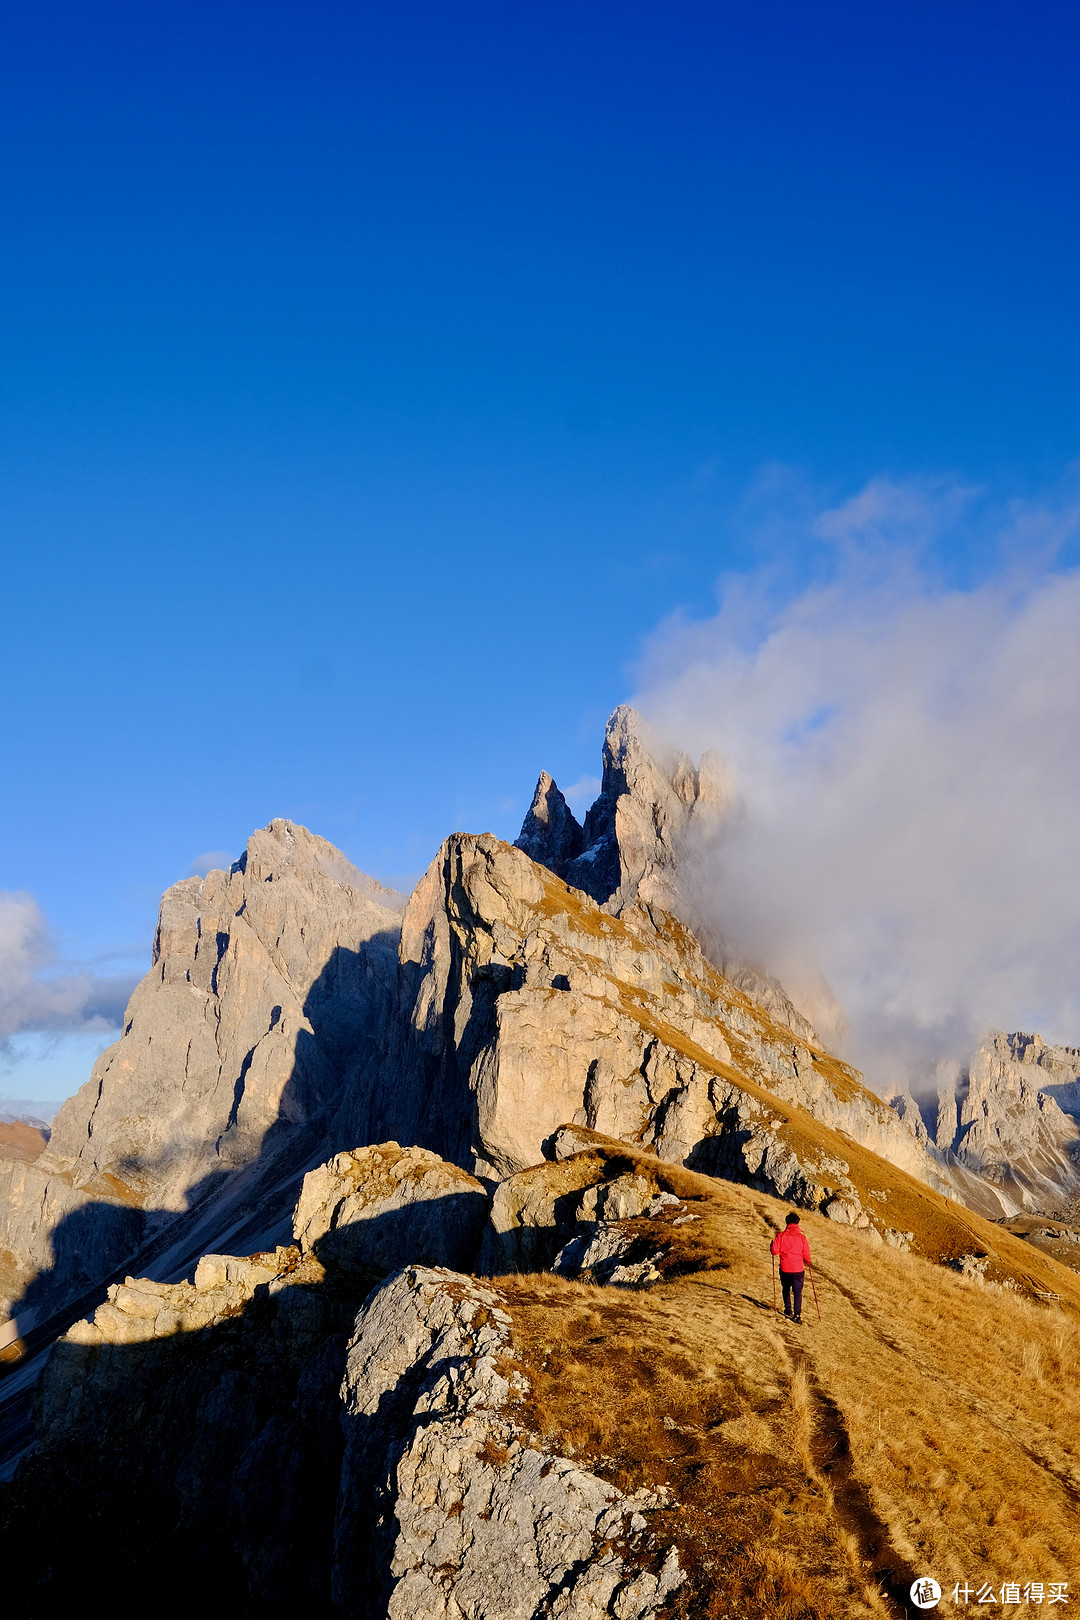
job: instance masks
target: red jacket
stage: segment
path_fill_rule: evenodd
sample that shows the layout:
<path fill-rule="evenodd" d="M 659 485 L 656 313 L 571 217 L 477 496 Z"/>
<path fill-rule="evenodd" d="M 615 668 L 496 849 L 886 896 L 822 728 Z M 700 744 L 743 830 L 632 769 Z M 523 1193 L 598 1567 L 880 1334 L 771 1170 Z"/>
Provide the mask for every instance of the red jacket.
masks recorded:
<path fill-rule="evenodd" d="M 799 1225 L 792 1223 L 776 1235 L 771 1244 L 771 1253 L 780 1258 L 780 1270 L 788 1273 L 801 1272 L 804 1268 L 804 1262 L 809 1263 L 811 1258 L 808 1243 Z"/>

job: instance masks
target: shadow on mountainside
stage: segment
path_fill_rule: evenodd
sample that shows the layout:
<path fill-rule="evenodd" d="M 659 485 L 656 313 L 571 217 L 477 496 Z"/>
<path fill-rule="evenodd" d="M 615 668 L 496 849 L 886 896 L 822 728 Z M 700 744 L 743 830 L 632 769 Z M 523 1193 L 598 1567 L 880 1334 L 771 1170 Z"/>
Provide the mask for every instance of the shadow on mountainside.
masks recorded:
<path fill-rule="evenodd" d="M 510 1415 L 528 1445 L 592 1471 L 621 1491 L 659 1491 L 654 1547 L 676 1544 L 688 1580 L 665 1612 L 673 1619 L 866 1620 L 911 1612 L 904 1593 L 919 1570 L 1002 1583 L 1020 1566 L 1034 1579 L 1068 1580 L 1073 1557 L 1080 1369 L 1075 1331 L 1080 1292 L 1053 1308 L 867 1242 L 857 1230 L 807 1214 L 821 1313 L 796 1328 L 770 1309 L 770 1242 L 786 1210 L 780 1201 L 611 1143 L 610 1165 L 671 1187 L 664 1246 L 681 1246 L 679 1269 L 645 1292 L 532 1274 L 497 1281 L 526 1387 Z M 383 1619 L 390 1585 L 424 1551 L 398 1532 L 414 1509 L 430 1512 L 439 1546 L 429 1565 L 441 1609 L 467 1552 L 454 1489 L 430 1502 L 423 1478 L 396 1464 L 434 1409 L 411 1399 L 439 1326 L 433 1317 L 413 1341 L 391 1313 L 366 1348 L 384 1355 L 393 1389 L 370 1415 L 346 1414 L 340 1399 L 346 1344 L 371 1279 L 322 1268 L 310 1256 L 206 1328 L 133 1344 L 58 1344 L 42 1393 L 48 1437 L 0 1495 L 7 1589 L 13 1613 L 39 1620 L 80 1607 L 95 1583 L 151 1597 L 158 1611 Z M 501 1566 L 482 1568 L 483 1592 L 502 1593 Z M 339 1559 L 339 1610 L 331 1602 L 331 1564 Z M 481 1460 L 498 1470 L 509 1456 L 496 1446 Z M 576 1173 L 567 1161 L 544 1168 L 556 1176 Z"/>
<path fill-rule="evenodd" d="M 354 1134 L 368 1122 L 369 1098 L 383 1050 L 389 1009 L 396 992 L 396 935 L 376 935 L 358 951 L 337 946 L 306 996 L 303 1010 L 312 1030 L 299 1030 L 292 1069 L 280 1096 L 278 1115 L 249 1161 L 228 1164 L 238 1145 L 236 1125 L 252 1051 L 239 1063 L 230 1118 L 215 1147 L 224 1160 L 194 1182 L 186 1195 L 187 1209 L 174 1214 L 142 1209 L 131 1199 L 94 1199 L 61 1219 L 51 1233 L 53 1265 L 37 1274 L 12 1306 L 11 1315 L 22 1329 L 17 1353 L 0 1362 L 0 1374 L 44 1349 L 78 1319 L 92 1313 L 110 1285 L 128 1272 L 170 1282 L 188 1275 L 201 1254 L 224 1249 L 240 1255 L 291 1241 L 291 1215 L 306 1170 L 365 1139 Z M 134 1175 L 169 1158 L 168 1148 L 153 1161 L 132 1157 L 116 1167 Z M 0 1380 L 0 1469 L 11 1446 L 5 1445 L 4 1390 Z M 386 984 L 386 963 L 393 947 L 395 978 Z"/>
<path fill-rule="evenodd" d="M 127 1343 L 55 1342 L 35 1402 L 42 1438 L 8 1485 L 0 1485 L 0 1544 L 4 1548 L 5 1597 L 25 1620 L 44 1620 L 84 1603 L 90 1569 L 122 1571 L 126 1588 L 152 1590 L 158 1613 L 190 1613 L 192 1591 L 202 1592 L 208 1612 L 253 1616 L 339 1615 L 330 1598 L 345 1430 L 340 1396 L 347 1344 L 363 1301 L 391 1267 L 363 1268 L 353 1255 L 327 1265 L 294 1249 L 275 1283 L 260 1283 L 248 1300 L 213 1304 L 218 1316 L 210 1325 Z M 389 1590 L 391 1544 L 375 1537 L 370 1556 L 386 1565 L 365 1564 L 346 1612 L 365 1612 L 370 1592 Z M 392 1210 L 362 1223 L 370 1253 L 401 1248 L 402 1211 Z M 375 1483 L 364 1480 L 350 1495 L 346 1518 L 365 1520 Z M 186 1301 L 160 1295 L 159 1305 L 182 1312 L 213 1295 L 188 1288 Z M 175 1599 L 161 1589 L 163 1571 L 183 1571 Z M 149 1325 L 128 1317 L 134 1332 Z"/>
<path fill-rule="evenodd" d="M 0 1534 L 5 1545 L 5 1597 L 13 1613 L 40 1620 L 83 1606 L 95 1569 L 123 1579 L 125 1589 L 151 1592 L 157 1613 L 190 1613 L 195 1594 L 204 1613 L 269 1616 L 330 1615 L 330 1571 L 343 1439 L 338 1398 L 347 1338 L 367 1289 L 355 1279 L 326 1278 L 313 1285 L 296 1284 L 272 1295 L 264 1284 L 236 1315 L 201 1329 L 135 1344 L 86 1346 L 63 1341 L 53 1347 L 49 1376 L 38 1398 L 46 1405 L 46 1438 L 21 1466 L 12 1485 L 0 1486 Z"/>
<path fill-rule="evenodd" d="M 441 1053 L 401 1049 L 408 1032 L 393 1041 L 392 1060 L 405 1059 L 420 1087 L 405 1110 L 393 1096 L 400 1068 L 380 1084 L 391 1044 L 392 1009 L 410 989 L 388 933 L 355 950 L 337 947 L 304 1000 L 311 1032 L 301 1030 L 276 1117 L 248 1164 L 214 1166 L 189 1188 L 186 1209 L 163 1219 L 128 1203 L 94 1200 L 60 1220 L 52 1234 L 53 1264 L 27 1286 L 11 1313 L 24 1324 L 21 1359 L 0 1363 L 0 1373 L 26 1373 L 0 1385 L 0 1462 L 20 1458 L 13 1483 L 0 1486 L 0 1524 L 11 1551 L 5 1561 L 6 1594 L 30 1620 L 64 1610 L 85 1594 L 88 1570 L 112 1568 L 155 1591 L 155 1606 L 170 1612 L 161 1570 L 184 1570 L 183 1589 L 213 1591 L 215 1610 L 243 1615 L 328 1614 L 331 1550 L 342 1446 L 340 1388 L 346 1340 L 375 1275 L 350 1270 L 331 1233 L 315 1247 L 329 1268 L 324 1279 L 270 1293 L 264 1286 L 234 1318 L 196 1331 L 138 1343 L 83 1346 L 56 1340 L 76 1321 L 91 1315 L 126 1273 L 167 1284 L 189 1277 L 203 1253 L 248 1254 L 292 1242 L 291 1216 L 306 1172 L 346 1149 L 390 1135 L 381 1118 L 389 1111 L 402 1142 L 439 1147 L 443 1131 L 469 1145 L 475 1111 L 462 1074 L 448 1072 Z M 500 982 L 475 998 L 467 1046 L 482 1042 Z M 374 1246 L 398 1247 L 402 1217 L 395 1211 L 365 1223 Z M 216 1148 L 228 1157 L 252 1053 L 239 1063 L 231 1115 Z M 49 1393 L 58 1382 L 68 1388 L 72 1410 L 62 1413 Z M 146 1160 L 118 1165 L 135 1177 Z M 43 1389 L 41 1374 L 50 1345 L 49 1377 Z"/>

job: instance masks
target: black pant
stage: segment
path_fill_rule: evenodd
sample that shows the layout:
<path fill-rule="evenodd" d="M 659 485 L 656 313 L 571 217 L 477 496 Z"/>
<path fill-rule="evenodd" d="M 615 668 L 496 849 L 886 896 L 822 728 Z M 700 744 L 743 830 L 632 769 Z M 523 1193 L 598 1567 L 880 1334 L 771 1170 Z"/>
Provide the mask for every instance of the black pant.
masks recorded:
<path fill-rule="evenodd" d="M 801 1304 L 804 1279 L 804 1271 L 788 1272 L 781 1269 L 779 1274 L 781 1283 L 785 1314 L 792 1314 L 797 1317 L 801 1316 Z"/>

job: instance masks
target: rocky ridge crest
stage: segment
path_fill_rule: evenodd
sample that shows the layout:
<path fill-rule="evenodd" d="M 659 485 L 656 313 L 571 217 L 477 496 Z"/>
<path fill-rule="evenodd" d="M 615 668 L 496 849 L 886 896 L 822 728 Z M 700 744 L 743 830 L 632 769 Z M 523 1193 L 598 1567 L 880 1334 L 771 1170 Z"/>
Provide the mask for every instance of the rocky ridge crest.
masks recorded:
<path fill-rule="evenodd" d="M 44 1318 L 133 1264 L 167 1282 L 206 1251 L 282 1243 L 303 1173 L 335 1153 L 394 1136 L 492 1182 L 541 1160 L 554 1130 L 568 1121 L 651 1146 L 662 1158 L 741 1178 L 800 1202 L 880 1227 L 851 1177 L 845 1137 L 992 1215 L 1010 1215 L 1053 1182 L 1059 1193 L 1069 1185 L 1073 1124 L 1028 1077 L 1072 1093 L 1076 1064 L 1030 1045 L 975 1065 L 956 1132 L 932 1141 L 915 1106 L 890 1109 L 824 1048 L 778 987 L 750 970 L 725 976 L 679 916 L 691 903 L 680 890 L 679 859 L 688 831 L 723 816 L 731 795 L 720 761 L 654 760 L 633 710 L 618 709 L 607 728 L 601 795 L 580 827 L 550 778 L 543 775 L 516 849 L 487 835 L 450 837 L 407 903 L 358 872 L 326 841 L 283 821 L 255 834 L 233 869 L 178 883 L 163 899 L 151 971 L 134 992 L 120 1041 L 97 1062 L 90 1082 L 60 1110 L 51 1140 L 37 1156 L 0 1154 L 0 1287 L 24 1323 Z M 811 1144 L 803 1113 L 835 1135 Z M 1009 1112 L 1009 1130 L 993 1123 L 993 1110 Z"/>

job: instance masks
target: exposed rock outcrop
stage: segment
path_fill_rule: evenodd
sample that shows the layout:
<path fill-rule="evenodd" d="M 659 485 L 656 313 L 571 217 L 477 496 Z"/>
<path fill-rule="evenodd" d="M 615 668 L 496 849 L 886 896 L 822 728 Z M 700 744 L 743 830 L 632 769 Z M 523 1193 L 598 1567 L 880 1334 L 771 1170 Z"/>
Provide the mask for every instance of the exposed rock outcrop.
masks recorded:
<path fill-rule="evenodd" d="M 541 771 L 530 809 L 526 816 L 516 845 L 533 860 L 565 879 L 570 864 L 583 852 L 584 832 L 557 786 L 546 771 Z"/>
<path fill-rule="evenodd" d="M 800 1339 L 771 1312 L 766 1245 L 785 1208 L 757 1192 L 664 1163 L 653 1154 L 570 1127 L 556 1133 L 558 1147 L 586 1144 L 544 1173 L 573 1172 L 572 1200 L 592 1218 L 555 1260 L 564 1277 L 532 1274 L 492 1285 L 444 1268 L 405 1267 L 364 1299 L 355 1277 L 291 1246 L 246 1257 L 208 1255 L 182 1284 L 129 1276 L 89 1321 L 54 1346 L 39 1399 L 39 1444 L 11 1486 L 0 1487 L 0 1526 L 16 1550 L 33 1542 L 40 1557 L 8 1561 L 5 1595 L 11 1611 L 35 1620 L 85 1606 L 86 1568 L 121 1570 L 125 1591 L 152 1592 L 158 1609 L 199 1590 L 215 1612 L 402 1620 L 555 1616 L 568 1620 L 657 1620 L 672 1613 L 758 1613 L 763 1589 L 814 1613 L 872 1618 L 881 1612 L 879 1581 L 900 1601 L 915 1575 L 902 1550 L 926 1533 L 925 1489 L 910 1487 L 913 1450 L 924 1481 L 933 1466 L 966 1471 L 958 1526 L 946 1519 L 936 1567 L 949 1567 L 998 1520 L 1000 1481 L 985 1474 L 988 1448 L 1013 1491 L 1023 1481 L 1052 1537 L 1049 1573 L 1065 1576 L 1075 1530 L 1063 1481 L 1075 1471 L 1075 1426 L 1047 1427 L 1046 1394 L 1073 1399 L 1076 1367 L 1062 1327 L 1080 1307 L 1076 1278 L 1045 1255 L 881 1163 L 875 1198 L 956 1273 L 930 1271 L 868 1247 L 849 1219 L 806 1217 L 826 1330 Z M 861 1470 L 888 1466 L 890 1525 L 874 1517 Z M 1037 1335 L 1050 1381 L 1031 1384 L 1026 1334 Z M 541 1208 L 519 1193 L 544 1178 L 520 1177 L 516 1207 Z M 880 1416 L 904 1444 L 882 1448 Z M 883 1334 L 882 1301 L 897 1303 Z"/>
<path fill-rule="evenodd" d="M 549 777 L 542 776 L 518 847 L 460 833 L 447 840 L 408 904 L 355 871 L 326 841 L 282 821 L 254 835 L 233 869 L 175 885 L 163 900 L 152 971 L 133 994 L 122 1039 L 99 1060 L 91 1082 L 59 1112 L 51 1141 L 36 1155 L 0 1156 L 0 1296 L 20 1304 L 12 1337 L 66 1303 L 71 1315 L 93 1308 L 92 1291 L 132 1269 L 171 1283 L 209 1249 L 269 1250 L 292 1237 L 289 1216 L 305 1173 L 341 1152 L 352 1154 L 313 1189 L 309 1244 L 379 1271 L 407 1258 L 465 1266 L 470 1238 L 419 1237 L 427 1196 L 412 1199 L 410 1172 L 377 1208 L 360 1189 L 359 1147 L 391 1137 L 456 1164 L 467 1181 L 443 1196 L 480 1210 L 480 1188 L 539 1163 L 567 1123 L 651 1148 L 660 1160 L 740 1180 L 809 1208 L 865 1202 L 873 1171 L 854 1168 L 851 1142 L 995 1217 L 1066 1196 L 1075 1183 L 1075 1125 L 1050 1094 L 1069 1102 L 1079 1084 L 1076 1056 L 1022 1036 L 984 1053 L 961 1091 L 941 1092 L 936 1145 L 910 1095 L 888 1108 L 823 1047 L 777 985 L 735 962 L 725 974 L 685 922 L 693 908 L 678 867 L 690 835 L 722 822 L 731 794 L 718 760 L 657 755 L 632 709 L 616 710 L 607 730 L 602 790 L 582 829 Z M 875 1214 L 869 1227 L 883 1235 L 896 1225 Z M 408 1243 L 389 1237 L 404 1221 Z"/>
<path fill-rule="evenodd" d="M 680 909 L 677 869 L 682 839 L 693 820 L 718 815 L 728 803 L 730 790 L 722 760 L 716 754 L 706 754 L 697 769 L 685 755 L 677 753 L 668 760 L 636 711 L 622 705 L 613 712 L 606 729 L 601 789 L 581 828 L 547 772 L 541 774 L 533 803 L 518 840 L 518 847 L 617 915 L 636 902 L 678 913 Z"/>
<path fill-rule="evenodd" d="M 456 835 L 447 841 L 410 900 L 402 926 L 402 988 L 408 1011 L 389 1055 L 367 1135 L 378 1125 L 403 1140 L 416 1131 L 421 1142 L 484 1177 L 501 1178 L 535 1164 L 552 1148 L 553 1133 L 573 1119 L 602 1134 L 652 1146 L 660 1158 L 743 1179 L 810 1206 L 848 1185 L 841 1140 L 798 1138 L 791 1128 L 792 1107 L 881 1154 L 932 1185 L 955 1191 L 946 1169 L 911 1134 L 893 1110 L 861 1086 L 853 1071 L 776 1023 L 755 998 L 735 987 L 706 960 L 692 934 L 669 915 L 630 908 L 618 919 L 518 851 L 489 836 Z"/>
<path fill-rule="evenodd" d="M 878 1614 L 882 1578 L 899 1604 L 914 1574 L 848 1460 L 867 1413 L 866 1387 L 896 1392 L 896 1354 L 905 1368 L 896 1421 L 921 1378 L 932 1393 L 967 1376 L 912 1270 L 887 1251 L 908 1248 L 961 1274 L 943 1279 L 972 1344 L 985 1345 L 969 1296 L 991 1286 L 1024 1298 L 1026 1332 L 1046 1300 L 1076 1310 L 1075 1276 L 1054 1262 L 1078 1246 L 1072 1223 L 992 1227 L 953 1198 L 994 1213 L 1076 1186 L 1079 1055 L 1024 1036 L 995 1036 L 960 1077 L 943 1074 L 935 1132 L 909 1092 L 887 1107 L 819 1043 L 781 989 L 695 938 L 678 866 L 688 836 L 723 811 L 727 787 L 716 761 L 655 760 L 633 711 L 619 710 L 607 730 L 602 793 L 581 828 L 550 777 L 542 776 L 517 849 L 487 835 L 448 838 L 406 908 L 313 835 L 279 821 L 255 836 L 234 869 L 178 885 L 164 897 L 152 972 L 133 995 L 123 1035 L 45 1139 L 0 1139 L 0 1282 L 42 1311 L 67 1302 L 29 1351 L 0 1339 L 13 1382 L 0 1386 L 0 1436 L 27 1448 L 13 1487 L 0 1489 L 0 1515 L 16 1540 L 49 1534 L 43 1567 L 7 1593 L 18 1612 L 58 1612 L 82 1602 L 87 1565 L 107 1566 L 157 1603 L 164 1567 L 227 1612 L 401 1620 L 657 1620 L 672 1610 L 749 1611 L 793 1567 L 814 1521 L 822 1598 L 792 1586 L 788 1612 Z M 769 1310 L 767 1243 L 791 1203 L 805 1207 L 832 1328 L 799 1347 Z M 1016 1480 L 1050 1470 L 1040 1508 L 1061 1547 L 1059 1487 L 1074 1465 L 1044 1431 L 1040 1391 L 1026 1407 Z M 949 1468 L 962 1469 L 994 1388 L 980 1375 Z M 37 1396 L 37 1445 L 5 1387 L 29 1396 L 35 1357 L 53 1340 Z M 875 1469 L 892 1469 L 878 1425 L 859 1439 Z M 898 1309 L 885 1337 L 878 1328 L 890 1265 Z M 923 1503 L 904 1523 L 903 1546 L 923 1545 Z M 887 1489 L 901 1503 L 911 1468 L 905 1451 Z M 849 1378 L 854 1344 L 876 1375 Z M 1047 1336 L 1064 1389 L 1077 1381 Z M 1013 1419 L 1003 1412 L 980 1435 L 1003 1437 Z M 735 1587 L 719 1550 L 736 1550 Z"/>
<path fill-rule="evenodd" d="M 395 1141 L 340 1154 L 306 1175 L 293 1221 L 295 1238 L 304 1253 L 315 1253 L 325 1266 L 382 1275 L 410 1263 L 469 1269 L 475 1261 L 490 1202 L 486 1189 L 473 1177 L 424 1148 L 400 1148 Z"/>
<path fill-rule="evenodd" d="M 515 1361 L 510 1317 L 498 1292 L 448 1269 L 409 1267 L 391 1277 L 359 1311 L 347 1349 L 340 1334 L 349 1297 L 333 1290 L 319 1262 L 285 1249 L 248 1259 L 205 1256 L 192 1282 L 168 1287 L 129 1277 L 90 1322 L 80 1323 L 54 1349 L 38 1405 L 43 1447 L 21 1483 L 19 1500 L 28 1514 L 49 1490 L 86 1486 L 105 1468 L 96 1512 L 56 1526 L 56 1536 L 81 1540 L 94 1522 L 101 1556 L 124 1552 L 129 1578 L 141 1572 L 144 1557 L 184 1557 L 188 1579 L 211 1580 L 244 1612 L 328 1614 L 332 1570 L 335 1614 L 396 1620 L 444 1620 L 449 1613 L 548 1615 L 578 1620 L 650 1620 L 684 1580 L 675 1549 L 657 1550 L 645 1533 L 661 1499 L 644 1490 L 628 1495 L 530 1437 L 517 1408 L 529 1385 Z M 82 1568 L 66 1551 L 50 1562 L 44 1599 L 59 1605 L 73 1598 Z"/>
<path fill-rule="evenodd" d="M 566 1620 L 651 1620 L 684 1579 L 674 1547 L 657 1570 L 644 1545 L 649 1515 L 662 1504 L 646 1491 L 629 1496 L 566 1458 L 545 1452 L 522 1431 L 513 1403 L 528 1387 L 514 1360 L 511 1320 L 497 1291 L 450 1271 L 410 1267 L 384 1284 L 363 1308 L 350 1343 L 342 1392 L 346 1416 L 346 1440 L 336 1538 L 334 1598 L 349 1620 L 387 1615 L 388 1620 L 442 1620 L 451 1615 L 548 1615 Z"/>
<path fill-rule="evenodd" d="M 599 1225 L 657 1214 L 669 1204 L 678 1202 L 662 1185 L 663 1167 L 657 1160 L 652 1175 L 642 1175 L 613 1144 L 596 1137 L 582 1151 L 524 1170 L 502 1182 L 496 1190 L 477 1268 L 485 1274 L 538 1271 L 552 1266 L 558 1253 L 577 1238 L 592 1239 Z"/>
<path fill-rule="evenodd" d="M 42 1168 L 70 1175 L 76 1185 L 91 1188 L 105 1176 L 114 1176 L 147 1208 L 185 1210 L 217 1175 L 258 1158 L 272 1127 L 302 1125 L 326 1112 L 375 1055 L 393 989 L 393 961 L 403 900 L 359 873 L 326 841 L 288 822 L 276 821 L 250 838 L 245 854 L 231 870 L 177 883 L 163 898 L 154 948 L 153 967 L 131 996 L 122 1039 L 99 1058 L 88 1086 L 59 1111 Z"/>
<path fill-rule="evenodd" d="M 673 915 L 694 930 L 713 964 L 800 1039 L 816 1042 L 814 1027 L 774 979 L 741 957 L 705 918 L 694 891 L 693 871 L 700 848 L 716 841 L 735 799 L 727 767 L 719 754 L 708 750 L 696 768 L 686 755 L 664 749 L 635 710 L 625 705 L 614 710 L 606 729 L 601 790 L 581 828 L 549 774 L 543 771 L 516 846 L 617 917 L 637 908 Z M 814 994 L 839 1029 L 844 1020 L 826 983 L 817 974 Z"/>
<path fill-rule="evenodd" d="M 1000 1189 L 1008 1215 L 1023 1209 L 1045 1209 L 1071 1204 L 1080 1194 L 1080 1051 L 1048 1045 L 1037 1035 L 998 1033 L 991 1034 L 977 1049 L 963 1074 L 955 1067 L 942 1077 L 938 1098 L 936 1146 L 952 1163 Z"/>

